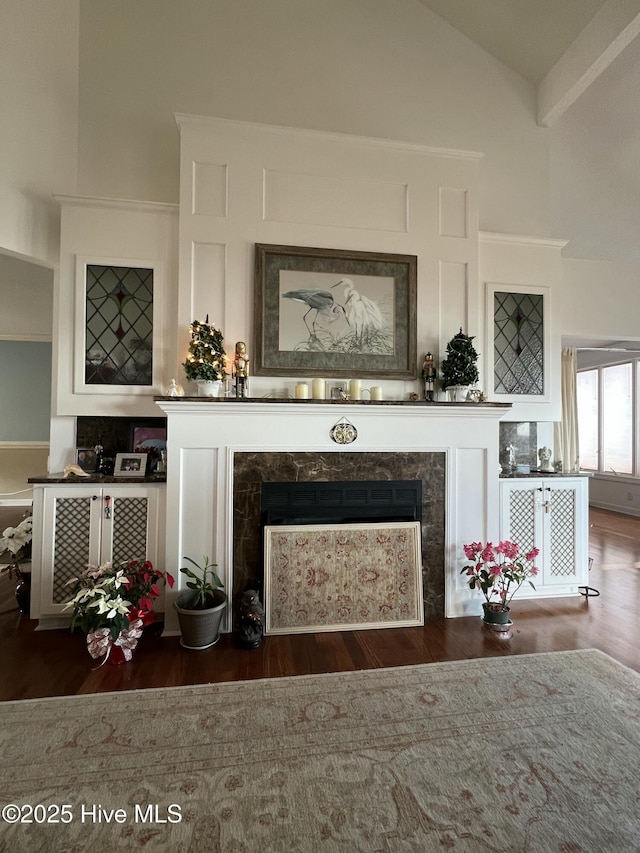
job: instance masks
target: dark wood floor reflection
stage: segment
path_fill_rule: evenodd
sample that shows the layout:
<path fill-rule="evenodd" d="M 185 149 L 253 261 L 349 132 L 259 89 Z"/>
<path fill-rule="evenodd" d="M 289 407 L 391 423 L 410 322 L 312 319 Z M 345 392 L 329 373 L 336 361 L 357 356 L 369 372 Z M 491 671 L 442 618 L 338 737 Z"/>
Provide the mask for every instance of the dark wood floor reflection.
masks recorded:
<path fill-rule="evenodd" d="M 36 623 L 14 610 L 0 615 L 1 672 L 0 699 L 6 700 L 249 679 L 374 668 L 501 655 L 511 655 L 595 647 L 640 672 L 640 645 L 637 638 L 640 621 L 640 519 L 595 509 L 590 510 L 590 536 L 589 551 L 594 561 L 589 583 L 600 590 L 601 596 L 587 600 L 583 597 L 521 601 L 515 600 L 513 637 L 502 641 L 486 634 L 477 616 L 430 622 L 423 628 L 346 632 L 266 638 L 259 650 L 238 650 L 232 635 L 224 635 L 216 646 L 202 653 L 181 649 L 178 638 L 162 638 L 156 629 L 144 635 L 132 663 L 118 667 L 105 666 L 92 671 L 82 636 L 64 631 L 34 631 Z"/>

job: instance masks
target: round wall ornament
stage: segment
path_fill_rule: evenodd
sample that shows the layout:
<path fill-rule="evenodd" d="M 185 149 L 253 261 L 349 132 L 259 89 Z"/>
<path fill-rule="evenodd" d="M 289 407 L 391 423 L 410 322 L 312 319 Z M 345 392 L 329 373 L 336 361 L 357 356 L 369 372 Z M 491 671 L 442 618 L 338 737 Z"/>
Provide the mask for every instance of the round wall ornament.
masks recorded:
<path fill-rule="evenodd" d="M 330 429 L 330 436 L 333 441 L 339 444 L 344 445 L 352 443 L 357 439 L 358 432 L 355 426 L 346 418 L 342 418 Z"/>

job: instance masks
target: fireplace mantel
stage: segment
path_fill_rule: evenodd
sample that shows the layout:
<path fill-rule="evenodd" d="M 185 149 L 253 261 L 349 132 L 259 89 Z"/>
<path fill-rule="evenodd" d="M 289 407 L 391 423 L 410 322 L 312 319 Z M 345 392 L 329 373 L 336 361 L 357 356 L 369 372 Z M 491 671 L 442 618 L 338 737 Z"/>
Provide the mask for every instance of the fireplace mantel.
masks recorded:
<path fill-rule="evenodd" d="M 301 452 L 321 455 L 331 453 L 381 453 L 392 472 L 394 453 L 437 451 L 445 454 L 446 495 L 445 500 L 445 615 L 449 617 L 481 613 L 479 597 L 472 595 L 458 574 L 463 561 L 462 546 L 465 542 L 496 538 L 499 530 L 499 422 L 511 406 L 488 403 L 429 403 L 421 401 L 329 401 L 266 399 L 221 399 L 157 397 L 156 402 L 168 420 L 167 499 L 167 569 L 176 574 L 184 555 L 198 558 L 206 553 L 217 564 L 227 590 L 233 590 L 233 461 L 235 453 Z M 344 418 L 357 429 L 357 438 L 350 444 L 337 444 L 331 437 L 332 428 Z M 179 633 L 172 608 L 167 608 L 165 633 Z M 227 614 L 226 631 L 231 629 L 231 612 Z"/>

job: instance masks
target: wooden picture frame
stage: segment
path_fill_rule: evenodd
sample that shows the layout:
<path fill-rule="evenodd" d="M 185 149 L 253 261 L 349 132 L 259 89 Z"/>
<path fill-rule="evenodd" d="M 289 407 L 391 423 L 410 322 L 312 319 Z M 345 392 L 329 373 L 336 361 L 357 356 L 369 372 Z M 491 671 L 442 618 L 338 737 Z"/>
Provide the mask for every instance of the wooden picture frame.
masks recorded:
<path fill-rule="evenodd" d="M 370 377 L 413 380 L 417 377 L 416 328 L 417 256 L 318 248 L 255 244 L 255 321 L 254 374 L 266 376 L 295 376 Z"/>
<path fill-rule="evenodd" d="M 148 455 L 147 453 L 120 452 L 116 454 L 114 473 L 114 477 L 145 477 Z"/>

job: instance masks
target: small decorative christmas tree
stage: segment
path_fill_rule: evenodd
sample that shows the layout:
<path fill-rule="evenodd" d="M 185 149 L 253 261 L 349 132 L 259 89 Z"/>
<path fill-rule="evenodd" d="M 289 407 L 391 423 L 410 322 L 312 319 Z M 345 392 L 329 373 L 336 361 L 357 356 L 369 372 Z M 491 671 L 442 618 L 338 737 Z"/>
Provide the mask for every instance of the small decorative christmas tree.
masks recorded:
<path fill-rule="evenodd" d="M 463 386 L 472 385 L 478 381 L 479 376 L 477 366 L 478 354 L 472 344 L 474 337 L 465 335 L 460 327 L 460 332 L 453 337 L 446 347 L 447 356 L 441 363 L 442 386 L 443 390 L 452 386 Z"/>
<path fill-rule="evenodd" d="M 204 323 L 194 320 L 190 326 L 191 340 L 189 346 L 189 352 L 183 365 L 187 379 L 192 381 L 201 380 L 211 381 L 224 380 L 227 374 L 225 368 L 225 358 L 226 354 L 223 345 L 223 336 L 220 330 L 209 324 L 208 314 Z"/>

